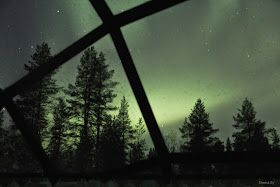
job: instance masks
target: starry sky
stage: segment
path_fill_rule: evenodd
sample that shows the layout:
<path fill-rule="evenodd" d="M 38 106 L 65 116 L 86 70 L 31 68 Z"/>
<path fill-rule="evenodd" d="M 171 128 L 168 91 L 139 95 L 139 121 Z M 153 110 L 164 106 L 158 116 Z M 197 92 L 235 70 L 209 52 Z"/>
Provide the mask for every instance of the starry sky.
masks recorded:
<path fill-rule="evenodd" d="M 223 141 L 234 132 L 232 116 L 237 114 L 237 108 L 240 108 L 246 96 L 252 101 L 257 112 L 257 118 L 267 122 L 267 127 L 280 127 L 280 120 L 279 116 L 280 106 L 279 100 L 280 92 L 280 27 L 278 18 L 280 17 L 280 2 L 275 0 L 191 0 L 168 9 L 123 27 L 122 30 L 157 121 L 163 134 L 175 130 L 180 137 L 178 129 L 189 114 L 197 99 L 202 98 L 214 127 L 221 129 L 217 134 Z M 0 5 L 0 85 L 2 89 L 10 85 L 25 75 L 22 65 L 30 60 L 30 55 L 34 53 L 36 45 L 46 41 L 51 48 L 52 54 L 56 54 L 101 24 L 101 20 L 90 4 L 88 0 L 47 0 L 27 0 L 23 1 L 9 0 L 1 0 Z M 118 96 L 115 100 L 115 105 L 119 107 L 122 96 L 126 96 L 130 106 L 129 112 L 133 125 L 142 116 L 123 69 L 119 58 L 109 35 L 94 44 L 96 50 L 104 52 L 111 69 L 115 70 L 114 80 L 120 82 L 116 89 Z M 76 69 L 82 53 L 73 58 L 63 66 L 55 77 L 60 85 L 67 87 L 68 83 L 74 83 L 77 74 Z M 121 0 L 117 2 L 113 0 L 106 0 L 114 15 L 120 13 L 148 1 L 142 0 Z M 151 143 L 148 133 L 144 137 Z"/>

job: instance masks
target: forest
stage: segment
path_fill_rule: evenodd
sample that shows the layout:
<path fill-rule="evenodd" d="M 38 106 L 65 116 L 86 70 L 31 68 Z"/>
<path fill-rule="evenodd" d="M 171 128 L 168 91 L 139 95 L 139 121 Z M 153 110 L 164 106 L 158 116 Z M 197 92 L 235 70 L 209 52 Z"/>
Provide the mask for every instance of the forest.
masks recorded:
<path fill-rule="evenodd" d="M 54 77 L 58 70 L 40 80 L 35 81 L 31 88 L 20 94 L 15 101 L 30 126 L 31 133 L 43 147 L 50 159 L 54 162 L 63 170 L 76 172 L 97 171 L 103 171 L 117 168 L 156 156 L 156 152 L 154 148 L 148 146 L 143 136 L 146 131 L 144 119 L 140 118 L 135 125 L 130 119 L 129 112 L 129 104 L 124 95 L 119 106 L 114 106 L 113 102 L 116 95 L 114 89 L 120 83 L 113 80 L 114 71 L 108 69 L 104 52 L 97 52 L 93 46 L 84 51 L 77 68 L 78 72 L 75 83 L 69 84 L 67 88 L 58 86 Z M 264 151 L 271 152 L 280 150 L 278 134 L 276 128 L 266 128 L 266 122 L 256 118 L 256 112 L 252 103 L 246 96 L 236 114 L 233 114 L 233 127 L 237 130 L 224 142 L 214 134 L 220 130 L 213 127 L 203 101 L 198 98 L 190 115 L 186 117 L 179 129 L 180 135 L 172 131 L 164 137 L 169 152 L 199 152 Z M 34 157 L 20 133 L 12 121 L 6 122 L 3 109 L 0 113 L 0 172 L 42 172 L 39 162 Z M 43 43 L 37 46 L 35 53 L 31 56 L 31 60 L 24 65 L 24 69 L 29 73 L 53 57 L 48 43 Z M 222 168 L 205 164 L 187 168 L 182 164 L 179 169 L 182 173 L 189 169 L 195 172 L 213 172 Z M 112 116 L 111 111 L 118 111 L 117 115 Z"/>

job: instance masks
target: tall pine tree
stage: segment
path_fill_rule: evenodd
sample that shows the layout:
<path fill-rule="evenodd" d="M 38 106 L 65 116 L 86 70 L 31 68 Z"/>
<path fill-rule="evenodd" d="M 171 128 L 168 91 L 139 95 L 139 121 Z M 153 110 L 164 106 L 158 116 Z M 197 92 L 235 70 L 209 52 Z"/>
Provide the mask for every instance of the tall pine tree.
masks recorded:
<path fill-rule="evenodd" d="M 130 164 L 144 159 L 145 157 L 145 152 L 147 149 L 146 143 L 145 139 L 142 139 L 142 137 L 145 132 L 145 126 L 144 126 L 142 118 L 139 118 L 139 120 L 135 127 L 135 136 L 136 138 L 131 147 L 130 152 Z"/>
<path fill-rule="evenodd" d="M 266 131 L 265 125 L 266 123 L 256 119 L 256 112 L 253 106 L 252 102 L 250 102 L 246 97 L 242 105 L 242 109 L 238 109 L 239 113 L 235 116 L 233 116 L 233 121 L 234 119 L 235 123 L 233 127 L 240 131 L 239 132 L 235 132 L 232 136 L 234 137 L 234 141 L 233 145 L 235 151 L 264 151 L 269 150 L 269 143 L 267 138 L 265 135 Z"/>
<path fill-rule="evenodd" d="M 106 60 L 104 54 L 100 51 L 99 56 L 93 47 L 89 47 L 84 53 L 80 61 L 80 65 L 78 65 L 78 76 L 77 74 L 75 85 L 69 84 L 68 89 L 64 92 L 71 97 L 71 98 L 66 101 L 71 105 L 70 110 L 72 121 L 77 128 L 80 140 L 78 144 L 77 153 L 78 164 L 81 168 L 82 171 L 92 168 L 93 163 L 98 169 L 98 165 L 100 141 L 100 135 L 102 128 L 105 123 L 104 120 L 108 112 L 117 109 L 111 105 L 111 104 L 116 96 L 113 92 L 115 87 L 118 83 L 111 80 L 115 71 L 107 69 L 109 65 L 105 63 Z M 95 154 L 95 164 L 93 161 L 93 157 Z"/>
<path fill-rule="evenodd" d="M 47 132 L 48 123 L 47 116 L 50 112 L 51 103 L 54 96 L 59 91 L 59 87 L 56 85 L 56 81 L 52 76 L 58 71 L 55 71 L 50 74 L 39 80 L 35 80 L 31 88 L 21 93 L 19 99 L 16 101 L 22 112 L 24 116 L 29 123 L 33 134 L 41 144 L 45 140 Z M 42 45 L 37 45 L 35 53 L 31 56 L 32 60 L 27 64 L 24 65 L 25 70 L 29 72 L 33 71 L 41 65 L 46 63 L 52 57 L 50 49 L 47 43 L 42 43 Z"/>
<path fill-rule="evenodd" d="M 127 153 L 129 153 L 129 149 L 131 149 L 135 135 L 135 131 L 132 126 L 131 123 L 131 121 L 128 113 L 128 109 L 129 105 L 124 96 L 123 95 L 123 99 L 121 101 L 121 105 L 119 109 L 119 113 L 117 116 L 117 122 L 121 129 L 122 135 L 121 133 L 122 138 L 121 138 L 124 149 Z M 126 156 L 127 161 L 130 159 Z"/>
<path fill-rule="evenodd" d="M 190 120 L 185 120 L 184 125 L 183 123 L 182 128 L 178 128 L 182 134 L 182 138 L 186 140 L 183 146 L 183 150 L 189 152 L 201 152 L 210 151 L 215 139 L 213 139 L 212 135 L 216 133 L 219 129 L 213 129 L 212 125 L 213 124 L 209 122 L 209 115 L 210 114 L 206 113 L 204 103 L 200 100 L 202 99 L 198 99 L 193 109 L 192 108 L 192 112 L 188 118 Z"/>
<path fill-rule="evenodd" d="M 213 129 L 212 125 L 209 121 L 209 115 L 210 114 L 206 113 L 204 103 L 199 98 L 192 110 L 192 112 L 179 129 L 182 134 L 182 138 L 185 140 L 181 148 L 182 152 L 202 152 L 221 151 L 222 147 L 221 143 L 218 138 L 212 137 L 219 129 Z M 191 166 L 181 165 L 180 170 L 183 174 L 189 170 L 192 172 L 197 173 L 206 172 L 206 173 L 210 172 L 212 168 L 210 164 L 198 164 L 194 165 L 189 165 Z"/>
<path fill-rule="evenodd" d="M 51 128 L 50 132 L 51 136 L 49 145 L 48 146 L 50 157 L 54 160 L 61 158 L 63 150 L 67 147 L 67 127 L 69 123 L 69 116 L 66 110 L 67 107 L 65 102 L 62 98 L 58 98 L 58 103 L 55 107 L 53 112 L 54 122 L 52 127 Z"/>

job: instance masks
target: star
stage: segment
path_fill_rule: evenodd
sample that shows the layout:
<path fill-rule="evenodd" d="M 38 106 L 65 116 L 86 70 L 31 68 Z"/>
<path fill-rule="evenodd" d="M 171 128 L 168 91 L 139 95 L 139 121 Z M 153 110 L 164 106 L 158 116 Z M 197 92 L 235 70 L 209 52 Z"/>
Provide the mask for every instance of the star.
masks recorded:
<path fill-rule="evenodd" d="M 57 10 L 57 14 L 58 13 L 61 11 Z"/>

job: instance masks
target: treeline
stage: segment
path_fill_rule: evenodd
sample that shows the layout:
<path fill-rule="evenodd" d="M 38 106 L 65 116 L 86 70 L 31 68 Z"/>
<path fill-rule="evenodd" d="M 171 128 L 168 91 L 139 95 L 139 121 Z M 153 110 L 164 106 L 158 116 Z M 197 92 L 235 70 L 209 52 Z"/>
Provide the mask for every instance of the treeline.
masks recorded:
<path fill-rule="evenodd" d="M 260 120 L 256 118 L 256 112 L 251 101 L 249 101 L 246 97 L 241 107 L 233 118 L 233 126 L 236 132 L 232 134 L 233 143 L 229 137 L 224 144 L 219 138 L 214 136 L 220 129 L 214 129 L 209 117 L 209 113 L 206 112 L 204 104 L 200 99 L 198 99 L 188 118 L 186 118 L 181 128 L 179 128 L 183 142 L 179 147 L 181 152 L 221 152 L 225 151 L 229 152 L 234 151 L 239 152 L 243 151 L 264 152 L 280 151 L 279 140 L 279 136 L 277 133 L 276 128 L 266 128 L 266 122 Z M 270 171 L 278 170 L 279 165 L 272 163 L 265 163 L 257 165 L 252 165 L 238 163 L 218 164 L 198 164 L 180 165 L 180 173 L 203 173 L 210 174 L 214 172 L 222 173 L 227 172 L 236 172 L 238 173 L 246 171 L 254 172 L 264 172 L 263 167 L 270 168 Z"/>
<path fill-rule="evenodd" d="M 275 128 L 266 128 L 266 122 L 260 120 L 256 118 L 256 112 L 251 101 L 250 102 L 246 97 L 241 107 L 233 118 L 233 124 L 232 126 L 235 130 L 231 138 L 227 137 L 226 142 L 224 142 L 214 135 L 219 131 L 219 129 L 215 129 L 210 121 L 209 113 L 206 112 L 205 106 L 201 99 L 197 100 L 189 116 L 185 118 L 183 123 L 179 130 L 181 134 L 181 139 L 179 140 L 176 132 L 174 131 L 169 132 L 164 138 L 169 152 L 191 152 L 204 154 L 206 152 L 233 152 L 231 151 L 239 152 L 243 151 L 266 152 L 271 152 L 280 151 L 279 136 Z M 240 163 L 235 163 L 233 164 L 229 163 L 225 165 L 213 164 L 203 164 L 198 163 L 185 165 L 182 163 L 178 169 L 182 173 L 201 173 L 210 174 L 214 172 L 220 172 L 220 173 L 232 171 L 237 171 L 237 173 L 243 170 L 250 168 L 252 172 L 256 172 L 258 170 L 263 170 L 260 165 L 252 165 L 248 166 Z M 152 157 L 156 155 L 156 151 L 154 149 L 150 148 L 148 156 Z M 270 165 L 266 163 L 272 172 L 273 168 L 280 166 L 275 164 Z"/>
<path fill-rule="evenodd" d="M 78 73 L 74 84 L 69 84 L 67 88 L 58 86 L 54 77 L 58 70 L 40 80 L 36 80 L 31 88 L 20 94 L 16 102 L 29 125 L 30 132 L 42 145 L 51 159 L 62 169 L 70 171 L 101 171 L 121 167 L 156 155 L 156 151 L 152 148 L 145 154 L 148 149 L 143 135 L 145 131 L 145 126 L 141 117 L 135 126 L 131 122 L 128 112 L 129 105 L 124 96 L 119 107 L 113 106 L 113 102 L 116 97 L 114 89 L 120 83 L 113 81 L 114 71 L 108 69 L 105 56 L 102 52 L 99 53 L 91 47 L 84 51 L 77 68 Z M 246 97 L 241 107 L 233 118 L 233 126 L 236 130 L 230 140 L 229 136 L 225 143 L 215 136 L 219 129 L 214 129 L 203 102 L 198 99 L 191 113 L 185 120 L 179 129 L 181 133 L 181 143 L 173 130 L 164 137 L 169 152 L 212 152 L 235 151 L 280 151 L 279 137 L 275 128 L 267 128 L 266 123 L 256 118 L 256 112 L 251 102 Z M 14 124 L 4 128 L 3 111 L 0 111 L 0 171 L 11 172 L 41 171 L 40 165 L 36 160 L 21 136 Z M 30 72 L 48 61 L 52 56 L 48 44 L 37 45 L 35 53 L 31 57 L 31 61 L 24 65 L 25 70 Z M 188 166 L 188 170 L 207 171 L 213 171 L 213 165 L 205 165 Z M 112 116 L 111 111 L 118 111 L 117 116 Z M 182 164 L 181 171 L 187 171 L 186 167 Z"/>
<path fill-rule="evenodd" d="M 186 118 L 181 128 L 179 128 L 182 135 L 183 143 L 180 148 L 181 151 L 186 152 L 211 152 L 234 151 L 280 151 L 279 140 L 279 136 L 277 133 L 276 128 L 266 128 L 266 122 L 256 119 L 256 112 L 253 106 L 252 102 L 245 98 L 242 105 L 241 109 L 238 109 L 238 113 L 233 118 L 233 126 L 236 131 L 232 135 L 233 143 L 229 137 L 227 138 L 226 143 L 222 142 L 219 138 L 214 136 L 220 129 L 213 129 L 213 123 L 211 123 L 209 117 L 209 113 L 206 112 L 204 104 L 200 99 L 198 99 L 191 113 L 188 118 Z"/>
<path fill-rule="evenodd" d="M 61 168 L 71 171 L 98 171 L 116 168 L 144 159 L 146 157 L 145 152 L 147 148 L 145 140 L 142 136 L 145 132 L 145 126 L 141 117 L 136 125 L 132 125 L 128 112 L 128 103 L 124 96 L 118 108 L 112 105 L 113 101 L 116 96 L 114 89 L 119 83 L 112 80 L 114 74 L 114 70 L 108 70 L 108 65 L 106 62 L 105 56 L 102 52 L 98 53 L 93 47 L 89 47 L 83 54 L 77 67 L 78 73 L 74 84 L 69 84 L 68 88 L 59 87 L 54 77 L 58 70 L 52 73 L 40 80 L 36 80 L 31 88 L 20 94 L 16 102 L 28 123 L 31 134 L 40 142 L 51 159 Z M 4 128 L 3 111 L 1 111 L 0 120 L 0 150 L 0 170 L 12 172 L 41 171 L 39 164 L 29 150 L 15 125 L 11 125 L 7 128 Z M 31 57 L 31 61 L 23 66 L 29 73 L 52 58 L 49 46 L 46 42 L 41 45 L 37 45 L 35 53 Z M 118 110 L 118 114 L 115 116 L 110 115 L 110 111 Z M 64 97 L 58 96 L 62 91 Z"/>

